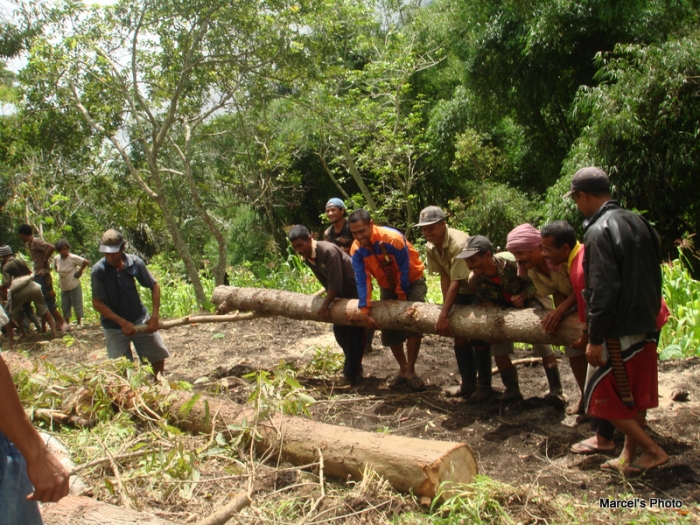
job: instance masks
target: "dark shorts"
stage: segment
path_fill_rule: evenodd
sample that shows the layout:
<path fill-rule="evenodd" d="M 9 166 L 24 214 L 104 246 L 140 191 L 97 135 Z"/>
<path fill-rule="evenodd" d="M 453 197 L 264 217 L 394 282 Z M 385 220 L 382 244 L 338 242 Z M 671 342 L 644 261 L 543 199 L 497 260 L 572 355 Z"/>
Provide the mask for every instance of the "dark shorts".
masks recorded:
<path fill-rule="evenodd" d="M 53 286 L 52 278 L 50 273 L 47 274 L 35 275 L 33 280 L 40 285 L 42 293 L 45 299 L 46 305 L 49 311 L 52 312 L 57 309 L 56 296 Z"/>
<path fill-rule="evenodd" d="M 381 332 L 381 341 L 383 346 L 392 346 L 402 344 L 410 336 L 415 336 L 422 337 L 422 334 L 418 334 L 401 330 L 382 329 Z M 427 287 L 424 277 L 411 283 L 408 291 L 406 300 L 412 302 L 425 302 L 425 298 L 427 294 Z M 380 300 L 397 300 L 396 291 L 380 288 Z"/>

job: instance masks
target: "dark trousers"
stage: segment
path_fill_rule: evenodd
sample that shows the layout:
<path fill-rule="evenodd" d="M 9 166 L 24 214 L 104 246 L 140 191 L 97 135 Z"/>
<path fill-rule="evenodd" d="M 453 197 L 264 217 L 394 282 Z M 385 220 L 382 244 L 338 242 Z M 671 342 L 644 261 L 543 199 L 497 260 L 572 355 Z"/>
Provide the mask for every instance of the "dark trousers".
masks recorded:
<path fill-rule="evenodd" d="M 612 440 L 615 429 L 614 425 L 608 420 L 595 417 L 591 417 L 590 426 L 591 430 L 598 434 L 604 438 L 610 440 Z"/>
<path fill-rule="evenodd" d="M 349 379 L 354 379 L 362 373 L 362 362 L 366 339 L 366 329 L 362 327 L 335 325 L 334 323 L 333 328 L 334 335 L 337 342 L 342 349 L 345 355 L 345 362 L 343 370 L 343 375 Z"/>

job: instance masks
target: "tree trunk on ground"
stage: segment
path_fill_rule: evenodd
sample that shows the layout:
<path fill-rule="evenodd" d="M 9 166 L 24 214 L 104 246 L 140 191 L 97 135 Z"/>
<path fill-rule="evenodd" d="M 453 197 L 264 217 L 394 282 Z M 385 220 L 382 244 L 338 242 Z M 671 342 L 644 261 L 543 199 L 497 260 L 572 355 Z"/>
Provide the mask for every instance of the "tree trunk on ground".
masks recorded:
<path fill-rule="evenodd" d="M 455 304 L 450 313 L 450 325 L 454 336 L 495 343 L 505 341 L 529 343 L 545 343 L 568 346 L 580 336 L 582 327 L 576 316 L 570 316 L 563 320 L 555 334 L 548 334 L 541 328 L 541 320 L 547 312 L 542 309 L 503 309 L 495 307 L 461 306 Z M 268 315 L 277 315 L 302 320 L 325 321 L 318 313 L 323 301 L 322 297 L 268 289 L 242 288 L 220 286 L 213 291 L 212 300 L 220 314 L 235 310 L 252 311 Z M 384 328 L 435 334 L 435 323 L 441 310 L 441 306 L 425 303 L 415 303 L 403 301 L 372 302 L 371 316 Z M 330 308 L 332 322 L 341 325 L 361 325 L 358 316 L 357 300 L 335 299 Z"/>
<path fill-rule="evenodd" d="M 466 443 L 445 442 L 374 433 L 320 423 L 303 418 L 273 414 L 267 419 L 258 422 L 257 429 L 260 439 L 255 442 L 256 450 L 262 455 L 274 455 L 296 465 L 306 465 L 319 461 L 319 450 L 323 457 L 325 474 L 341 479 L 361 479 L 366 468 L 370 468 L 386 479 L 397 490 L 404 492 L 412 491 L 422 497 L 434 498 L 441 483 L 469 483 L 478 470 L 477 463 L 471 450 Z M 256 417 L 254 410 L 227 400 L 201 394 L 193 404 L 193 393 L 173 391 L 166 401 L 143 399 L 153 411 L 161 414 L 173 424 L 187 431 L 210 434 L 214 431 L 229 432 L 227 425 L 241 425 L 246 421 L 250 426 Z M 128 390 L 113 394 L 118 404 L 128 409 L 134 405 L 135 394 Z"/>
<path fill-rule="evenodd" d="M 56 504 L 42 504 L 42 515 L 45 523 L 55 525 L 175 525 L 170 521 L 166 521 L 150 514 L 108 504 L 83 496 L 67 496 Z"/>

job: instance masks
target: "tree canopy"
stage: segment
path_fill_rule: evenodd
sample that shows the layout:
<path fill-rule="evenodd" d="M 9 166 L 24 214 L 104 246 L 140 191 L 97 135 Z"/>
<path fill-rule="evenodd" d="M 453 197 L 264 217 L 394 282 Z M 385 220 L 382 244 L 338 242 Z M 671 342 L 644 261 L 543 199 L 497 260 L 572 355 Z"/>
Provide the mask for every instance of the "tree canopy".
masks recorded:
<path fill-rule="evenodd" d="M 3 242 L 15 243 L 9 223 L 30 222 L 49 238 L 66 237 L 92 251 L 101 231 L 111 226 L 123 229 L 134 247 L 148 257 L 160 252 L 181 262 L 202 306 L 207 302 L 198 276 L 208 270 L 222 283 L 228 264 L 275 257 L 286 248 L 285 229 L 297 222 L 321 232 L 323 204 L 332 196 L 341 196 L 351 208 L 366 207 L 375 218 L 409 232 L 420 208 L 433 203 L 450 211 L 452 225 L 491 236 L 501 246 L 508 231 L 522 221 L 542 224 L 558 217 L 581 223 L 573 204 L 561 199 L 573 172 L 586 164 L 599 165 L 609 172 L 617 197 L 627 206 L 646 213 L 659 229 L 667 250 L 679 237 L 698 231 L 700 211 L 694 197 L 699 179 L 698 8 L 693 0 L 609 3 L 601 0 L 464 1 L 308 0 L 218 1 L 122 0 L 111 6 L 86 6 L 81 2 L 20 4 L 12 19 L 3 21 L 0 56 L 22 56 L 25 63 L 17 75 L 0 68 L 0 99 L 8 109 L 0 117 L 0 198 Z"/>

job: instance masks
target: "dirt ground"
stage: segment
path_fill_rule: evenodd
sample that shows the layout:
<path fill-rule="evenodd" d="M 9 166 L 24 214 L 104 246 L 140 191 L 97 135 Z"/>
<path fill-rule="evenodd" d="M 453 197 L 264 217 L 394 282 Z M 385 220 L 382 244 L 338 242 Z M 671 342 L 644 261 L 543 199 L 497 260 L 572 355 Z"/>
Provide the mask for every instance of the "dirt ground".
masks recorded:
<path fill-rule="evenodd" d="M 381 348 L 378 333 L 374 340 L 374 349 L 364 360 L 365 381 L 356 388 L 336 388 L 332 380 L 301 376 L 299 380 L 317 400 L 311 411 L 316 420 L 372 431 L 390 432 L 399 435 L 469 443 L 476 456 L 481 472 L 497 480 L 520 487 L 538 486 L 553 494 L 568 494 L 582 503 L 632 493 L 641 498 L 656 497 L 681 500 L 686 507 L 700 503 L 700 359 L 694 358 L 660 363 L 660 407 L 650 412 L 648 420 L 650 432 L 671 457 L 668 464 L 637 479 L 626 479 L 600 470 L 600 465 L 610 457 L 599 454 L 585 456 L 569 453 L 571 445 L 591 435 L 587 423 L 577 423 L 576 418 L 543 404 L 542 398 L 548 388 L 541 364 L 519 366 L 520 384 L 525 398 L 523 402 L 503 406 L 496 401 L 478 406 L 444 397 L 442 387 L 458 382 L 451 340 L 437 336 L 424 336 L 416 372 L 429 384 L 425 393 L 410 393 L 403 387 L 388 387 L 386 381 L 397 369 L 389 348 Z M 253 370 L 272 369 L 282 363 L 290 363 L 300 369 L 313 358 L 319 348 L 329 348 L 340 353 L 328 324 L 296 321 L 284 318 L 263 318 L 248 321 L 180 327 L 161 332 L 172 353 L 166 364 L 166 372 L 171 379 L 192 382 L 204 377 L 215 379 L 242 375 Z M 80 328 L 73 331 L 74 343 L 68 347 L 59 340 L 36 342 L 29 354 L 56 363 L 97 363 L 106 359 L 103 336 L 98 326 Z M 571 403 L 578 399 L 574 380 L 566 359 L 561 359 L 560 366 L 563 385 Z M 672 402 L 672 392 L 685 389 L 689 394 L 686 401 Z M 513 358 L 530 357 L 530 352 L 520 349 Z M 231 381 L 233 392 L 241 387 L 241 381 Z M 492 382 L 497 389 L 503 388 L 497 375 Z M 616 434 L 619 453 L 623 439 Z"/>

